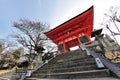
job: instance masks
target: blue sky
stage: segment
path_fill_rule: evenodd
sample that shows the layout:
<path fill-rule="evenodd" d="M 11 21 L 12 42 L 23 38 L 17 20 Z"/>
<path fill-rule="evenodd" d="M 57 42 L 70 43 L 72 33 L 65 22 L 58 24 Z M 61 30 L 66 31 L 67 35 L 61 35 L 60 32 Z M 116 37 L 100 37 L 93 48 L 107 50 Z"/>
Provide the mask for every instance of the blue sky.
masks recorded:
<path fill-rule="evenodd" d="M 72 5 L 74 7 L 76 2 L 74 2 L 74 0 L 0 0 L 0 38 L 4 38 L 8 35 L 12 33 L 13 28 L 11 28 L 12 24 L 14 21 L 18 21 L 20 18 L 27 19 L 35 21 L 41 21 L 50 25 L 51 25 L 52 28 L 60 24 L 65 21 L 67 20 L 64 20 L 58 17 L 63 17 L 63 19 L 65 14 L 66 16 L 66 11 L 69 11 L 71 6 L 72 9 Z M 77 1 L 78 1 L 80 0 L 75 0 Z M 67 15 L 69 15 L 68 13 Z M 74 17 L 73 15 L 72 17 Z"/>
<path fill-rule="evenodd" d="M 103 15 L 107 8 L 108 10 L 110 6 L 115 5 L 120 5 L 120 0 L 0 0 L 0 38 L 4 38 L 8 35 L 12 33 L 13 28 L 11 28 L 12 24 L 14 21 L 18 21 L 20 18 L 27 19 L 35 21 L 41 21 L 48 24 L 53 28 L 62 23 L 79 14 L 87 9 L 92 5 L 94 5 L 95 11 L 95 19 L 94 26 L 95 28 L 99 28 L 99 21 L 100 23 L 103 19 Z"/>
<path fill-rule="evenodd" d="M 38 18 L 39 13 L 40 15 L 39 8 L 39 3 L 40 5 L 39 1 L 33 0 L 0 0 L 0 34 L 1 32 L 0 37 L 8 36 L 7 35 L 11 33 L 11 27 L 13 22 L 19 20 L 20 18 L 24 18 L 32 20 L 37 20 Z"/>

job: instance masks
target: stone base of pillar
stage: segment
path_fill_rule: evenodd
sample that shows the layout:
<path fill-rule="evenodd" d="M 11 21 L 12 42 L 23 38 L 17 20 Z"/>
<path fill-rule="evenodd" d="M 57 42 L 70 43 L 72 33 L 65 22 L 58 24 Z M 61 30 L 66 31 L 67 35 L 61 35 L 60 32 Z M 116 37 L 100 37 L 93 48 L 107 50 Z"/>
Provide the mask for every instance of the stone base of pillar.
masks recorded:
<path fill-rule="evenodd" d="M 39 54 L 37 57 L 37 61 L 38 63 L 42 63 L 42 54 Z"/>

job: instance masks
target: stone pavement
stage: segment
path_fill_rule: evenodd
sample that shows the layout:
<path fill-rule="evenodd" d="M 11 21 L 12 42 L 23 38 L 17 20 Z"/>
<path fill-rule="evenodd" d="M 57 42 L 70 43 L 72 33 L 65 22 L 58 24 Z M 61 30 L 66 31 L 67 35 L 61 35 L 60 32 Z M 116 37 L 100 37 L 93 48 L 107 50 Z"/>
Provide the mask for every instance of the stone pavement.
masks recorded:
<path fill-rule="evenodd" d="M 10 80 L 12 74 L 14 70 L 13 69 L 11 70 L 0 70 L 0 80 Z"/>

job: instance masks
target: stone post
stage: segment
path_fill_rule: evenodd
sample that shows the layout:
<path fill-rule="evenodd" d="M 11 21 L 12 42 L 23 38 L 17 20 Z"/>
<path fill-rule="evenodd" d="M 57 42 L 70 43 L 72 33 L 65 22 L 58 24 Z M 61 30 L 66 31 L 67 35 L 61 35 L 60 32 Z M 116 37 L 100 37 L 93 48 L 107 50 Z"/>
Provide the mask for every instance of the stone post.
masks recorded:
<path fill-rule="evenodd" d="M 42 54 L 38 54 L 37 58 L 37 62 L 41 64 L 42 62 Z"/>

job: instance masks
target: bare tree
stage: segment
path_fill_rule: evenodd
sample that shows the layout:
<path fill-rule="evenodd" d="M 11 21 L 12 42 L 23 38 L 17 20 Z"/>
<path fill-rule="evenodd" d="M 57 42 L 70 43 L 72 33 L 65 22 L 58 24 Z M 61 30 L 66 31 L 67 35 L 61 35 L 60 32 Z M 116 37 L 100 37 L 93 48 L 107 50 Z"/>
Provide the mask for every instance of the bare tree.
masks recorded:
<path fill-rule="evenodd" d="M 119 29 L 117 24 L 116 23 L 116 22 L 120 22 L 120 14 L 118 13 L 120 9 L 117 5 L 116 7 L 111 6 L 108 12 L 108 13 L 103 14 L 110 19 L 108 19 L 109 21 L 109 23 L 113 23 L 118 31 L 118 33 L 114 32 L 112 32 L 116 35 L 120 35 L 120 29 Z"/>
<path fill-rule="evenodd" d="M 18 49 L 16 50 L 12 53 L 12 54 L 15 60 L 19 60 L 21 56 L 22 53 L 21 53 L 19 49 Z"/>
<path fill-rule="evenodd" d="M 0 39 L 0 52 L 4 51 L 4 50 L 12 47 L 16 47 L 17 46 L 16 43 L 15 43 L 12 41 L 5 39 Z"/>
<path fill-rule="evenodd" d="M 104 20 L 106 20 L 102 23 L 100 24 L 105 26 L 107 30 L 109 30 L 111 34 L 113 37 L 113 38 L 118 45 L 118 42 L 115 36 L 116 35 L 120 35 L 120 31 L 118 23 L 120 23 L 120 12 L 119 14 L 120 7 L 116 6 L 115 7 L 111 6 L 109 10 L 103 15 L 105 15 Z M 111 30 L 111 28 L 112 28 L 112 29 Z M 116 32 L 116 30 L 117 30 L 117 31 Z"/>
<path fill-rule="evenodd" d="M 18 33 L 11 36 L 15 38 L 16 38 L 17 41 L 23 46 L 29 49 L 31 55 L 32 51 L 33 51 L 37 53 L 38 54 L 42 54 L 43 49 L 44 51 L 44 48 L 45 44 L 47 39 L 48 41 L 48 39 L 44 34 L 45 32 L 49 30 L 49 26 L 46 24 L 42 24 L 44 23 L 31 21 L 24 19 L 19 20 L 18 22 L 14 22 L 13 27 L 14 27 L 19 30 L 20 30 L 21 33 Z"/>

